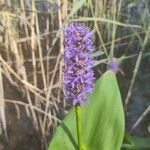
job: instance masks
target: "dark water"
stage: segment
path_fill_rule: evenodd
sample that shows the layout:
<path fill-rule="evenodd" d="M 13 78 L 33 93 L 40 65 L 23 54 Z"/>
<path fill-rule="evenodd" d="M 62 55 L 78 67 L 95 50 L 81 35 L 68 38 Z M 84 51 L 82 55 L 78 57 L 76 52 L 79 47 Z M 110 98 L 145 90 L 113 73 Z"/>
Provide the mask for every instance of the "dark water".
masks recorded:
<path fill-rule="evenodd" d="M 8 136 L 9 138 L 7 142 L 4 136 L 0 136 L 0 150 L 28 150 L 41 150 L 41 147 L 40 142 L 41 144 L 40 138 L 32 123 L 32 118 L 28 118 L 25 111 L 24 107 L 19 106 L 20 112 L 20 118 L 17 118 L 17 113 L 14 105 L 12 104 L 6 103 L 6 112 L 7 126 Z M 25 97 L 22 94 L 22 92 L 17 91 L 15 87 L 14 87 L 4 78 L 5 83 L 4 86 L 5 92 L 4 94 L 6 99 L 12 99 L 12 98 L 16 100 L 24 100 Z"/>
<path fill-rule="evenodd" d="M 134 124 L 137 120 L 143 113 L 150 104 L 150 57 L 148 56 L 142 59 L 138 73 L 136 78 L 135 83 L 130 100 L 129 104 L 126 111 L 126 115 L 127 127 L 130 131 Z M 146 0 L 137 0 L 136 3 L 130 3 L 130 5 L 128 5 L 128 16 L 127 23 L 134 24 L 138 24 L 147 26 L 150 22 L 150 15 L 149 11 L 150 1 Z M 132 131 L 134 135 L 150 137 L 150 133 L 148 131 L 148 127 L 150 122 L 150 118 L 149 113 L 140 124 Z M 124 80 L 128 83 L 131 78 L 133 71 L 135 63 L 135 59 L 132 60 L 128 61 L 127 61 L 124 66 L 124 71 L 125 69 L 126 74 L 128 74 L 128 78 Z M 129 51 L 129 53 L 136 53 L 138 54 L 141 49 L 139 42 L 135 41 L 132 45 Z M 150 52 L 150 43 L 149 40 L 145 47 L 145 51 L 143 52 L 147 53 Z"/>
<path fill-rule="evenodd" d="M 127 124 L 126 125 L 129 130 L 131 130 L 134 124 L 143 113 L 150 104 L 150 67 L 150 58 L 146 58 L 144 59 L 143 59 L 141 64 L 140 67 L 139 72 L 137 76 L 136 80 L 132 93 L 129 103 L 127 107 L 126 114 L 126 120 Z M 150 133 L 148 132 L 148 128 L 150 121 L 150 116 L 148 113 L 144 120 L 131 132 L 135 135 L 146 137 L 150 137 Z"/>

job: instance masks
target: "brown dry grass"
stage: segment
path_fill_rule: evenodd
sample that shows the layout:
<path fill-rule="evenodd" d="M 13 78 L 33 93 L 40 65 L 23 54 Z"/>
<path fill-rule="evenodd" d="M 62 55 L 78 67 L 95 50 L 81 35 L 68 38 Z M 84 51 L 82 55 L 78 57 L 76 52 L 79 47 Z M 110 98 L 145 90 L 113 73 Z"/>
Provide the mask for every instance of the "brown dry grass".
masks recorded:
<path fill-rule="evenodd" d="M 86 22 L 88 25 L 93 27 L 97 38 L 97 48 L 98 56 L 104 59 L 96 61 L 96 65 L 109 61 L 116 53 L 116 45 L 123 44 L 128 45 L 122 41 L 132 38 L 138 34 L 139 36 L 144 34 L 146 40 L 148 40 L 149 32 L 141 25 L 132 25 L 123 21 L 121 23 L 120 19 L 123 15 L 121 12 L 122 0 L 117 1 L 113 0 L 111 4 L 108 0 L 97 1 L 88 0 L 87 2 L 84 0 L 79 1 L 75 0 L 72 1 L 60 0 L 55 1 L 49 0 L 46 5 L 48 9 L 41 10 L 38 6 L 39 1 L 31 0 L 19 0 L 14 3 L 6 4 L 2 0 L 0 15 L 0 70 L 0 134 L 3 132 L 7 140 L 8 137 L 7 132 L 7 124 L 5 114 L 5 108 L 8 103 L 14 105 L 18 113 L 17 115 L 20 116 L 21 106 L 25 108 L 27 116 L 32 118 L 36 129 L 40 132 L 44 143 L 48 143 L 44 140 L 49 133 L 49 129 L 55 127 L 60 120 L 57 115 L 60 110 L 62 114 L 65 114 L 67 105 L 62 93 L 62 83 L 63 53 L 63 28 L 69 21 L 79 21 Z M 13 97 L 9 99 L 4 96 L 5 91 L 4 86 L 5 83 L 4 76 L 7 78 L 7 82 L 11 83 L 15 89 L 25 95 L 25 100 L 20 99 L 18 100 L 14 99 Z M 130 28 L 133 32 L 120 37 L 117 33 L 118 29 Z M 137 72 L 135 69 L 130 89 L 128 93 L 131 92 Z M 141 60 L 138 60 L 137 64 L 137 68 Z M 128 57 L 124 55 L 123 59 L 127 59 Z M 128 104 L 129 95 L 126 101 Z M 142 44 L 146 45 L 147 41 Z M 97 3 L 97 6 L 93 3 Z M 132 56 L 134 57 L 139 54 Z"/>

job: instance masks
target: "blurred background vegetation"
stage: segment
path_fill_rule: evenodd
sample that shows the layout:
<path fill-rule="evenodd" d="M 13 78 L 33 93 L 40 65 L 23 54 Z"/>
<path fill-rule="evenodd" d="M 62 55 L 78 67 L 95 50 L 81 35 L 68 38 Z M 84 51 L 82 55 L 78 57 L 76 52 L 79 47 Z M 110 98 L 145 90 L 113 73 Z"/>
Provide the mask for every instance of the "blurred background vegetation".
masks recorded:
<path fill-rule="evenodd" d="M 70 22 L 78 21 L 84 23 L 92 29 L 95 34 L 96 51 L 92 55 L 95 59 L 95 76 L 98 77 L 107 70 L 107 65 L 114 56 L 120 64 L 117 75 L 120 88 L 126 116 L 126 133 L 123 147 L 128 150 L 134 142 L 136 149 L 150 149 L 150 91 L 150 17 L 150 0 L 58 0 L 0 0 L 0 150 L 39 150 L 46 149 L 54 131 L 54 129 L 64 117 L 71 106 L 69 102 L 64 99 L 63 92 L 63 79 L 62 75 L 63 65 L 63 28 Z"/>

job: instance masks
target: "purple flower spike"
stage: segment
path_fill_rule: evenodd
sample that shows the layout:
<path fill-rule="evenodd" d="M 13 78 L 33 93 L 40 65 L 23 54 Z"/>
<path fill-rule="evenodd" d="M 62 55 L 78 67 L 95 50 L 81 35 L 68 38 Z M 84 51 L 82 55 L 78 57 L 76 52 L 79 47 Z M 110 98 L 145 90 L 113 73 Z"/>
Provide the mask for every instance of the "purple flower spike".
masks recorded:
<path fill-rule="evenodd" d="M 118 73 L 117 72 L 119 68 L 119 63 L 116 58 L 112 58 L 112 59 L 108 64 L 108 70 L 112 70 L 114 73 Z"/>
<path fill-rule="evenodd" d="M 88 93 L 92 91 L 94 79 L 94 74 L 92 69 L 93 65 L 93 60 L 88 54 L 88 52 L 95 50 L 95 48 L 93 44 L 93 32 L 91 32 L 90 28 L 86 27 L 84 24 L 80 23 L 70 23 L 64 30 L 64 45 L 65 49 L 64 56 L 64 61 L 65 65 L 64 72 L 64 82 L 65 94 L 67 98 L 71 100 L 74 105 L 78 104 L 81 105 L 87 100 L 86 95 L 86 93 Z"/>

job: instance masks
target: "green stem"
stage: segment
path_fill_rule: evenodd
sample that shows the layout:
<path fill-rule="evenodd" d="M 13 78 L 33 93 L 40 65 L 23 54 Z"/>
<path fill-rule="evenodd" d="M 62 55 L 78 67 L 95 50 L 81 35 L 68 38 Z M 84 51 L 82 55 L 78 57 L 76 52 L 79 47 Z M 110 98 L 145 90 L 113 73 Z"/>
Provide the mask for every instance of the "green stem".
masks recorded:
<path fill-rule="evenodd" d="M 76 105 L 75 105 L 76 119 L 77 135 L 78 143 L 78 150 L 82 150 L 81 147 L 81 108 L 79 104 L 78 104 Z"/>

